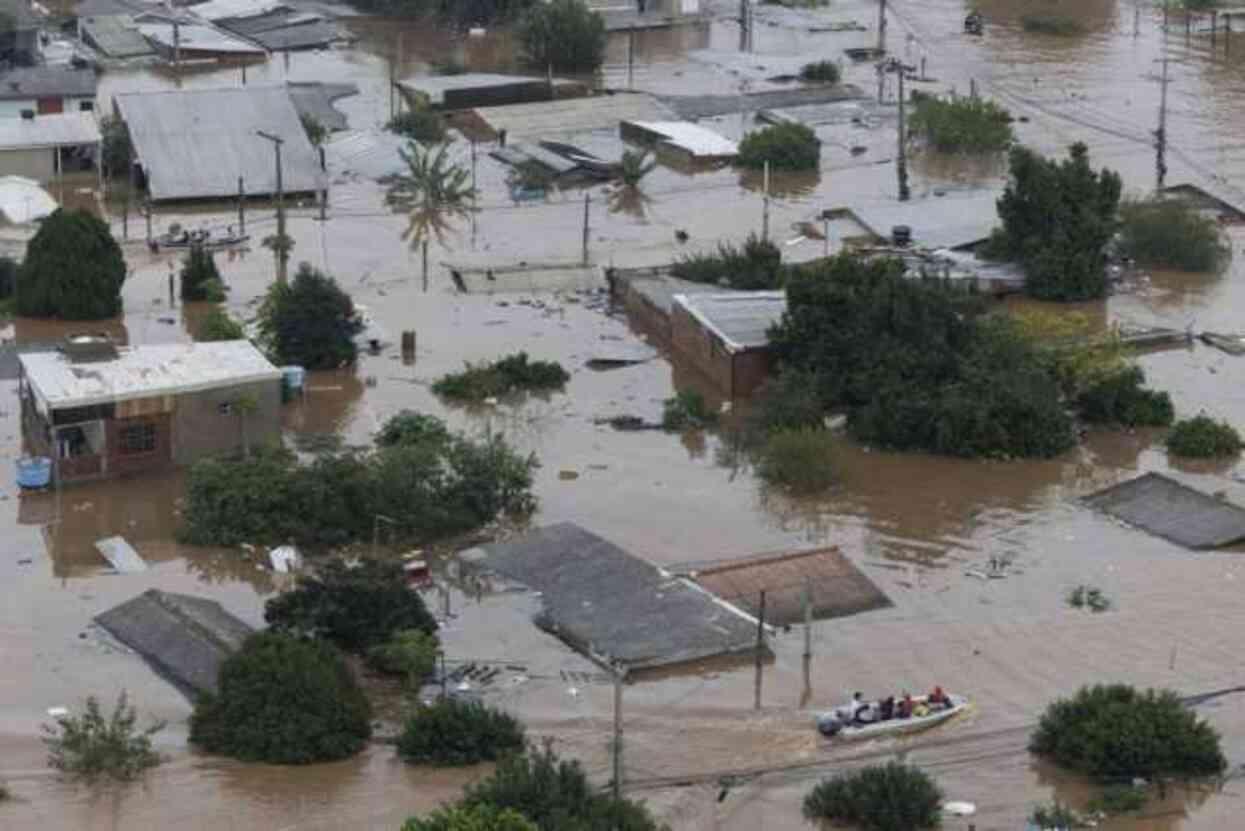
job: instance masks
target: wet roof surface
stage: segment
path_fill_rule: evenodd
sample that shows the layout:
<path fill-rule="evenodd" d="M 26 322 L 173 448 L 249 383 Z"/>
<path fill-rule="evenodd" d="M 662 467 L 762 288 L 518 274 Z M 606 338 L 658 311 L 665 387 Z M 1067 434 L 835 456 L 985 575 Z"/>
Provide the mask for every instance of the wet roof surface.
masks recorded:
<path fill-rule="evenodd" d="M 665 121 L 672 119 L 672 112 L 651 95 L 635 93 L 620 94 L 513 105 L 476 108 L 475 112 L 495 131 L 505 129 L 511 137 L 546 138 L 557 135 L 567 135 L 595 130 L 616 130 L 622 120 Z"/>
<path fill-rule="evenodd" d="M 97 79 L 94 70 L 52 66 L 13 69 L 0 74 L 0 101 L 44 96 L 93 97 L 96 91 Z"/>
<path fill-rule="evenodd" d="M 0 150 L 48 148 L 94 144 L 100 141 L 101 137 L 96 121 L 90 113 L 71 112 L 59 114 L 41 115 L 33 119 L 15 118 L 0 119 Z"/>
<path fill-rule="evenodd" d="M 1147 532 L 1192 549 L 1204 549 L 1224 546 L 1245 538 L 1245 509 L 1196 490 L 1159 473 L 1149 473 L 1090 495 L 1084 499 L 1087 504 Z"/>
<path fill-rule="evenodd" d="M 463 554 L 466 562 L 478 562 L 541 593 L 544 606 L 541 624 L 575 647 L 603 661 L 616 660 L 634 669 L 666 666 L 713 656 L 734 654 L 753 649 L 755 635 L 754 624 L 684 579 L 666 576 L 655 567 L 571 522 L 544 527 L 514 541 L 487 545 Z"/>
<path fill-rule="evenodd" d="M 711 294 L 674 295 L 674 302 L 684 308 L 703 326 L 717 335 L 731 352 L 768 346 L 768 330 L 780 321 L 787 308 L 786 294 L 782 291 L 758 291 Z"/>
<path fill-rule="evenodd" d="M 882 238 L 890 238 L 894 226 L 903 225 L 911 227 L 913 245 L 930 248 L 955 248 L 979 242 L 989 237 L 993 228 L 999 224 L 995 193 L 976 193 L 966 196 L 947 196 L 907 202 L 885 202 L 852 206 L 851 211 L 870 232 Z"/>

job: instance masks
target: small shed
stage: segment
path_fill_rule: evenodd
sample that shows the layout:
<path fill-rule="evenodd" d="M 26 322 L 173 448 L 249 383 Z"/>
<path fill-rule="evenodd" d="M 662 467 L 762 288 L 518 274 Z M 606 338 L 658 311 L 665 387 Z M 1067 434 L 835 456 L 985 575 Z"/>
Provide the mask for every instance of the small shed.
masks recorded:
<path fill-rule="evenodd" d="M 122 13 L 79 17 L 78 22 L 79 39 L 108 57 L 118 59 L 144 57 L 155 55 L 151 45 L 141 33 L 132 15 Z"/>
<path fill-rule="evenodd" d="M 90 166 L 98 159 L 101 135 L 93 113 L 71 112 L 58 114 L 15 118 L 0 118 L 0 175 L 22 177 L 44 183 L 51 181 L 72 165 L 76 167 Z"/>
<path fill-rule="evenodd" d="M 912 246 L 933 249 L 969 249 L 987 240 L 999 222 L 997 210 L 998 192 L 977 192 L 964 195 L 950 195 L 903 202 L 883 202 L 853 206 L 849 210 L 862 226 L 880 240 L 890 240 L 896 226 L 906 226 L 910 229 Z"/>
<path fill-rule="evenodd" d="M 559 87 L 576 87 L 573 82 L 556 79 L 551 82 L 548 78 L 484 73 L 465 73 L 456 75 L 438 75 L 417 77 L 398 81 L 396 85 L 409 104 L 416 107 L 433 107 L 443 109 L 459 109 L 547 101 L 555 97 Z"/>
<path fill-rule="evenodd" d="M 725 293 L 675 294 L 671 311 L 671 345 L 715 384 L 725 394 L 733 398 L 746 397 L 762 385 L 769 375 L 772 363 L 768 335 L 769 329 L 781 320 L 787 309 L 786 293 L 782 291 L 738 291 Z"/>
<path fill-rule="evenodd" d="M 141 23 L 139 30 L 160 57 L 168 61 L 208 61 L 226 59 L 266 58 L 267 53 L 264 48 L 239 37 L 232 37 L 219 28 L 207 25 L 162 23 Z"/>
<path fill-rule="evenodd" d="M 192 699 L 202 693 L 215 693 L 220 666 L 255 630 L 228 612 L 217 602 L 194 596 L 152 589 L 95 617 L 95 622 L 116 639 L 139 654 L 159 674 Z"/>
<path fill-rule="evenodd" d="M 691 161 L 716 162 L 733 160 L 738 154 L 738 144 L 701 125 L 684 121 L 621 121 L 619 128 L 621 137 L 625 140 L 676 153 Z"/>

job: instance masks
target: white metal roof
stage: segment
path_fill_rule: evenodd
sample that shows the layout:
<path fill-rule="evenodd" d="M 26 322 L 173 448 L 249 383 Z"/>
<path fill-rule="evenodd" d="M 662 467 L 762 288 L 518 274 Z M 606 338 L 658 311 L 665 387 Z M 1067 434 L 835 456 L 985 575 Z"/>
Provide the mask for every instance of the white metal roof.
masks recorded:
<path fill-rule="evenodd" d="M 786 291 L 738 291 L 718 294 L 677 294 L 673 296 L 674 302 L 683 308 L 704 327 L 718 336 L 728 351 L 732 353 L 768 346 L 768 330 L 781 320 L 787 308 Z"/>
<path fill-rule="evenodd" d="M 43 411 L 186 393 L 240 384 L 281 379 L 281 373 L 248 340 L 204 343 L 145 345 L 119 348 L 116 359 L 74 362 L 62 352 L 25 353 L 19 356 L 22 368 Z"/>
<path fill-rule="evenodd" d="M 285 5 L 277 0 L 207 0 L 209 1 L 185 7 L 186 9 L 195 13 L 207 20 L 217 20 L 227 18 L 245 18 L 261 16 Z"/>
<path fill-rule="evenodd" d="M 57 114 L 39 115 L 32 119 L 18 118 L 0 118 L 0 150 L 36 149 L 96 144 L 102 139 L 94 115 L 90 113 L 72 112 Z"/>
<path fill-rule="evenodd" d="M 444 104 L 445 92 L 472 89 L 483 89 L 548 82 L 545 78 L 487 73 L 466 73 L 457 75 L 422 76 L 399 81 L 398 86 L 404 90 L 424 96 L 433 104 Z M 567 83 L 558 79 L 555 83 Z"/>
<path fill-rule="evenodd" d="M 668 143 L 684 150 L 697 157 L 717 157 L 734 156 L 738 154 L 738 144 L 709 129 L 694 123 L 683 121 L 634 121 L 633 124 L 647 131 L 662 135 Z"/>
<path fill-rule="evenodd" d="M 210 26 L 188 24 L 180 25 L 175 39 L 173 24 L 141 24 L 138 29 L 142 35 L 168 49 L 174 48 L 176 39 L 176 46 L 183 50 L 205 51 L 236 54 L 266 54 L 264 49 L 241 39 L 231 37 L 220 30 Z"/>
<path fill-rule="evenodd" d="M 23 224 L 49 215 L 57 209 L 58 204 L 54 198 L 34 180 L 16 176 L 0 176 L 0 211 L 9 222 L 16 224 Z"/>
<path fill-rule="evenodd" d="M 674 116 L 672 111 L 651 95 L 640 93 L 618 93 L 618 94 L 523 104 L 475 108 L 475 112 L 494 130 L 505 129 L 512 138 L 548 138 L 559 135 L 571 135 L 599 130 L 616 131 L 621 120 L 660 120 Z"/>

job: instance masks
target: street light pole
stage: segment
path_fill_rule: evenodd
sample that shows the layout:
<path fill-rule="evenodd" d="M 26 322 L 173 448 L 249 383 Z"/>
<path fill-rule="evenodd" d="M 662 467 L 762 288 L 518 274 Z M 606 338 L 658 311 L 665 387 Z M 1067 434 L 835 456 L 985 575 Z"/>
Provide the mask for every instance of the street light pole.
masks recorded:
<path fill-rule="evenodd" d="M 277 281 L 283 284 L 287 281 L 288 246 L 288 239 L 286 234 L 283 183 L 283 171 L 281 155 L 281 151 L 284 141 L 281 137 L 262 131 L 256 131 L 257 135 L 273 143 L 275 152 L 276 182 L 277 242 L 275 247 L 277 260 Z"/>

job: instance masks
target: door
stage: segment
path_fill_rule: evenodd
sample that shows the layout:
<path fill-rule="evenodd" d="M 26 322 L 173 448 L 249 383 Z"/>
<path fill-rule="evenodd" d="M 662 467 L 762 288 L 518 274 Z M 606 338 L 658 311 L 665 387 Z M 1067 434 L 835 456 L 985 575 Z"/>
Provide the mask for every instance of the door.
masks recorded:
<path fill-rule="evenodd" d="M 48 97 L 37 99 L 37 114 L 57 114 L 63 112 L 63 99 L 59 97 Z"/>

